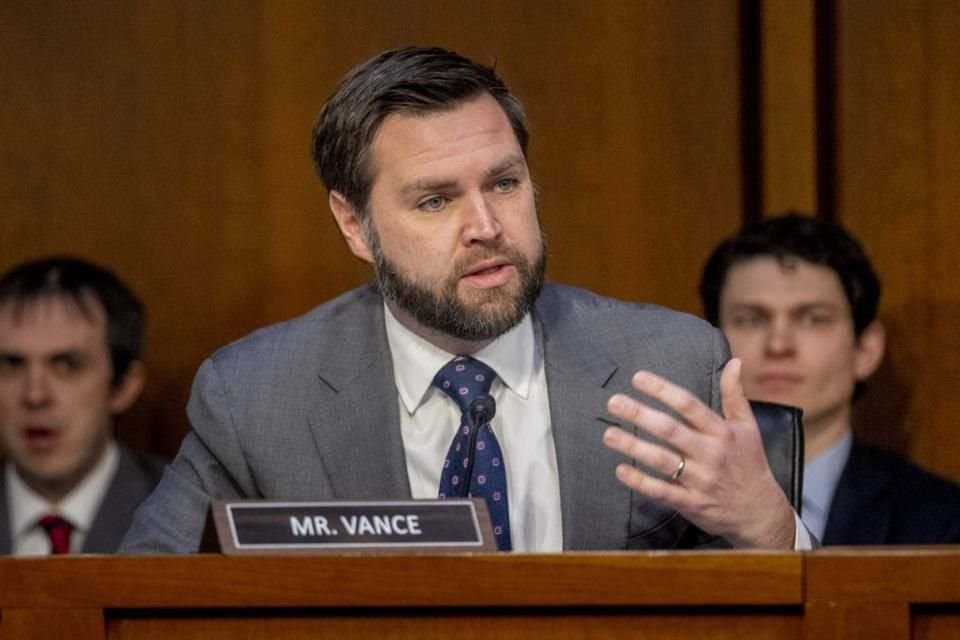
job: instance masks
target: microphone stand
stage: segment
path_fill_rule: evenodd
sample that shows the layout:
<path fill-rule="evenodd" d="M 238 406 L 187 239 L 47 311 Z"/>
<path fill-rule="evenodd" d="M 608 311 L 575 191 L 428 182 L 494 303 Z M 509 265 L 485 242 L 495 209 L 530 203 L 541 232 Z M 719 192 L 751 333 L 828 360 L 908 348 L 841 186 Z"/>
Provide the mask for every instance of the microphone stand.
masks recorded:
<path fill-rule="evenodd" d="M 492 420 L 496 413 L 496 403 L 492 396 L 486 394 L 476 397 L 470 404 L 467 411 L 471 424 L 471 430 L 468 447 L 468 462 L 465 472 L 465 480 L 460 493 L 460 497 L 467 497 L 471 486 L 476 450 L 477 437 L 481 428 Z"/>

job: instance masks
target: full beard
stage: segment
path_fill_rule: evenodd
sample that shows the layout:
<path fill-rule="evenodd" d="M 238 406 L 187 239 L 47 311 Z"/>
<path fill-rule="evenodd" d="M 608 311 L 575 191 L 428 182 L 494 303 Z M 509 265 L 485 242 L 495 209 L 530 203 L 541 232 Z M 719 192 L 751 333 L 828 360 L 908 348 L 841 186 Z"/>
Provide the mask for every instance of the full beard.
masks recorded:
<path fill-rule="evenodd" d="M 436 289 L 403 275 L 395 264 L 384 255 L 377 233 L 372 225 L 366 230 L 367 240 L 372 250 L 376 280 L 382 296 L 423 326 L 461 340 L 474 341 L 490 340 L 505 333 L 520 323 L 533 306 L 543 287 L 546 267 L 546 243 L 542 236 L 539 253 L 533 261 L 513 247 L 479 249 L 467 259 L 461 259 L 454 265 L 450 276 Z M 518 271 L 518 287 L 507 286 L 473 292 L 473 300 L 463 300 L 458 293 L 459 278 L 470 271 L 471 265 L 492 257 L 506 257 Z"/>

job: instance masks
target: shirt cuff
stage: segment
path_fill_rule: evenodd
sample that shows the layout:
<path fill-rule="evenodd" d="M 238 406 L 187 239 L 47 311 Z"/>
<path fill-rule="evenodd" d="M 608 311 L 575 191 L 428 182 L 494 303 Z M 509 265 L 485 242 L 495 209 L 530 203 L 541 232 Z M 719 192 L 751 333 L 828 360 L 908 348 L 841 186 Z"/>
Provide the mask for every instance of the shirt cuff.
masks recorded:
<path fill-rule="evenodd" d="M 803 523 L 799 515 L 795 511 L 795 530 L 794 551 L 811 551 L 813 548 L 813 544 L 811 535 Z"/>

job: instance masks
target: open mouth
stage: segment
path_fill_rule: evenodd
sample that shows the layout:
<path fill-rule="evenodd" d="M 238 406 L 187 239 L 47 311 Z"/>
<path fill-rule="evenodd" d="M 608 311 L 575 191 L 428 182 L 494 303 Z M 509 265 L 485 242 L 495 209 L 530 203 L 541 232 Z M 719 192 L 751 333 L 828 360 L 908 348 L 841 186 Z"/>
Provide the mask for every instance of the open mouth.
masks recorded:
<path fill-rule="evenodd" d="M 478 265 L 474 268 L 462 276 L 462 280 L 473 286 L 481 289 L 498 287 L 508 283 L 512 279 L 515 272 L 515 268 L 512 264 L 505 260 L 500 259 L 495 261 L 487 261 Z"/>
<path fill-rule="evenodd" d="M 497 272 L 504 266 L 502 265 L 497 265 L 484 269 L 474 271 L 467 275 L 474 276 L 480 276 Z"/>
<path fill-rule="evenodd" d="M 47 450 L 53 448 L 56 444 L 59 438 L 59 432 L 51 428 L 42 426 L 29 426 L 24 431 L 24 438 L 29 448 L 37 450 Z"/>

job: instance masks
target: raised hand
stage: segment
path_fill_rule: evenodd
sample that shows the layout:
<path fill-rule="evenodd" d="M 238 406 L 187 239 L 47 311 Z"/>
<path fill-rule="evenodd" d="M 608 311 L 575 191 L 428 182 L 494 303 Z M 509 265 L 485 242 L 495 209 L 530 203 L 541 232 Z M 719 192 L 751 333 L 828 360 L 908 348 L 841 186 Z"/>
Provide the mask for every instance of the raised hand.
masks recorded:
<path fill-rule="evenodd" d="M 635 389 L 674 411 L 680 419 L 624 394 L 614 394 L 608 402 L 608 412 L 619 419 L 635 425 L 661 441 L 656 443 L 641 439 L 617 427 L 608 427 L 603 436 L 604 445 L 631 458 L 653 473 L 649 473 L 628 463 L 617 465 L 617 478 L 628 487 L 675 510 L 703 530 L 724 537 L 737 548 L 793 549 L 796 522 L 793 510 L 769 468 L 757 424 L 740 383 L 741 361 L 732 358 L 723 369 L 720 382 L 723 416 L 719 415 L 690 392 L 653 373 L 640 370 L 631 381 Z"/>

